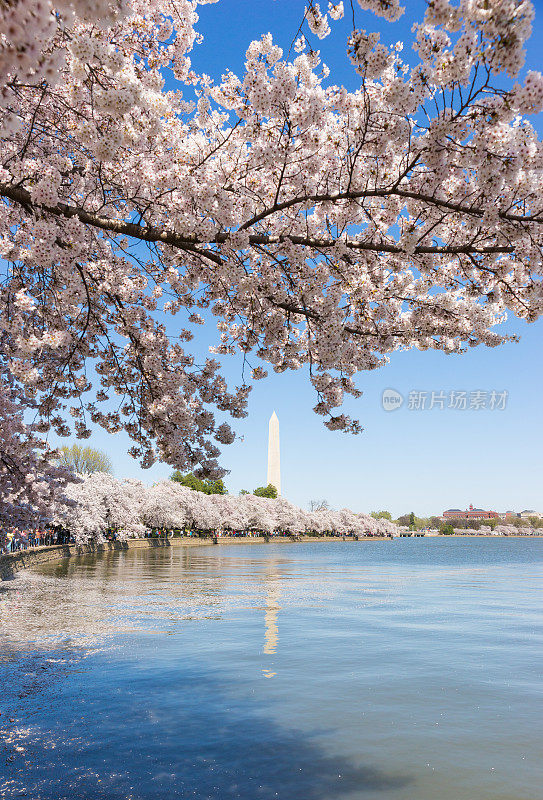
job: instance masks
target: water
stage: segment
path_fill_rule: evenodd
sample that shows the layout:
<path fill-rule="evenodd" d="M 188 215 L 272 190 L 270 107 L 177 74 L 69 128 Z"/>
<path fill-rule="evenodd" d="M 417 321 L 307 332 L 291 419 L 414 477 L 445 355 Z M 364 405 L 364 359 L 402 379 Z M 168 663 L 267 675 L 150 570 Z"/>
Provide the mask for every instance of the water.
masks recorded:
<path fill-rule="evenodd" d="M 28 571 L 0 588 L 0 614 L 3 635 L 0 647 L 0 796 L 53 800 L 181 800 L 186 798 L 268 800 L 542 800 L 540 748 L 542 739 L 541 695 L 543 539 L 405 539 L 388 542 L 245 545 L 129 551 L 74 559 Z"/>

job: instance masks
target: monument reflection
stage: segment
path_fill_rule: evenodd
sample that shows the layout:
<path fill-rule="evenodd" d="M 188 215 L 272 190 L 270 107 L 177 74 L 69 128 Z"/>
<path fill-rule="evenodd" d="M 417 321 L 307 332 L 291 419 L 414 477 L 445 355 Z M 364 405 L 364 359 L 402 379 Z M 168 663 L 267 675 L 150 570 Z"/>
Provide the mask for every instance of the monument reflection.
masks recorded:
<path fill-rule="evenodd" d="M 278 621 L 279 601 L 281 594 L 281 576 L 277 570 L 276 566 L 272 564 L 266 573 L 264 579 L 266 586 L 265 613 L 264 617 L 265 631 L 264 639 L 263 654 L 268 655 L 276 655 L 279 638 Z M 264 676 L 268 678 L 274 677 L 277 673 L 269 668 L 263 667 L 262 671 Z"/>

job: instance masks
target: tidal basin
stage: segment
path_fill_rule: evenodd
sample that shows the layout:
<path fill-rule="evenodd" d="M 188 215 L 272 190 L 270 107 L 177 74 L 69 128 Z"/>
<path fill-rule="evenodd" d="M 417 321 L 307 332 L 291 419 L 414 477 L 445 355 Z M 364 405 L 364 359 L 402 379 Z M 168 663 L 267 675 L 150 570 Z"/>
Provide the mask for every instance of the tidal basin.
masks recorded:
<path fill-rule="evenodd" d="M 106 553 L 63 560 L 24 571 L 0 586 L 0 703 L 0 797 L 40 800 L 160 800 L 164 799 L 329 800 L 541 800 L 541 782 L 543 617 L 542 613 L 543 539 L 437 539 L 169 548 Z"/>

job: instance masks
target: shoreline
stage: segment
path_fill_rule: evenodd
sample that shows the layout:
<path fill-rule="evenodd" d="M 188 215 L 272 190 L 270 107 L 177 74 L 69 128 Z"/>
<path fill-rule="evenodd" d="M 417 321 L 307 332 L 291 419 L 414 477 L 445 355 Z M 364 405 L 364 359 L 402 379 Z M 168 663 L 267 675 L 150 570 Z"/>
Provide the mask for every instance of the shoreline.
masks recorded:
<path fill-rule="evenodd" d="M 392 541 L 389 537 L 365 537 L 359 540 L 348 538 L 344 540 L 340 537 L 303 537 L 296 539 L 289 537 L 280 537 L 267 540 L 263 537 L 234 537 L 220 536 L 216 543 L 212 538 L 200 539 L 196 537 L 179 537 L 168 539 L 149 538 L 135 539 L 128 539 L 124 541 L 107 541 L 101 544 L 79 545 L 73 543 L 61 545 L 47 545 L 0 555 L 0 581 L 11 580 L 18 572 L 40 564 L 62 559 L 105 552 L 176 547 L 190 547 L 215 546 L 235 544 L 239 545 L 268 544 L 298 544 L 306 542 L 323 542 Z"/>
<path fill-rule="evenodd" d="M 300 544 L 310 542 L 333 542 L 337 543 L 383 541 L 393 542 L 396 538 L 437 539 L 525 539 L 542 538 L 543 534 L 534 536 L 505 536 L 493 537 L 486 535 L 469 535 L 456 534 L 447 536 L 399 537 L 392 538 L 384 536 L 364 537 L 359 539 L 335 537 L 303 536 L 298 539 L 284 537 L 267 539 L 263 537 L 218 537 L 216 543 L 212 538 L 204 539 L 193 537 L 183 537 L 168 539 L 130 539 L 123 541 L 108 541 L 101 544 L 83 545 L 70 544 L 60 545 L 48 545 L 0 555 L 0 581 L 11 580 L 19 572 L 37 565 L 67 558 L 106 552 L 177 547 L 201 547 L 227 545 L 288 544 Z"/>

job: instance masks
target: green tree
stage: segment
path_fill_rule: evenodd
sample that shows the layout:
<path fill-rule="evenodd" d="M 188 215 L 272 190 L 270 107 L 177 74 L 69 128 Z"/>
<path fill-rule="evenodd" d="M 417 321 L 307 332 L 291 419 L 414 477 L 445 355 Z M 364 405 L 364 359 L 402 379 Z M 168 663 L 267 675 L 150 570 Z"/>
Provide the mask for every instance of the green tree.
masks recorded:
<path fill-rule="evenodd" d="M 460 518 L 450 518 L 443 523 L 441 527 L 443 528 L 445 524 L 450 524 L 454 528 L 467 528 L 467 522 L 466 518 L 458 517 Z"/>
<path fill-rule="evenodd" d="M 444 525 L 442 529 L 441 528 L 441 533 L 445 535 L 453 535 L 454 531 L 453 526 L 449 523 L 445 525 Z"/>
<path fill-rule="evenodd" d="M 176 470 L 171 476 L 171 480 L 196 491 L 203 491 L 203 482 L 191 473 L 184 475 L 180 471 Z"/>
<path fill-rule="evenodd" d="M 379 511 L 377 512 L 371 512 L 371 516 L 375 519 L 386 519 L 391 521 L 392 519 L 391 513 L 387 511 Z"/>
<path fill-rule="evenodd" d="M 202 480 L 198 478 L 191 473 L 184 475 L 179 471 L 175 471 L 171 476 L 171 480 L 179 483 L 195 491 L 198 491 L 209 495 L 214 494 L 218 494 L 222 495 L 227 494 L 227 490 L 224 485 L 222 478 L 214 481 L 207 479 Z"/>
<path fill-rule="evenodd" d="M 273 498 L 271 499 L 277 498 L 278 493 L 276 487 L 269 483 L 266 487 L 259 487 L 254 490 L 253 494 L 260 497 Z"/>
<path fill-rule="evenodd" d="M 58 461 L 60 465 L 65 467 L 81 475 L 87 475 L 98 472 L 113 473 L 113 468 L 112 463 L 108 455 L 102 451 L 88 446 L 82 446 L 77 444 L 70 446 L 64 446 L 60 448 Z"/>
<path fill-rule="evenodd" d="M 214 481 L 208 481 L 206 482 L 209 488 L 208 494 L 213 494 L 224 495 L 228 493 L 228 492 L 222 480 L 223 479 L 218 479 Z"/>
<path fill-rule="evenodd" d="M 239 493 L 240 496 L 245 495 L 251 494 L 250 493 L 248 490 L 242 489 Z"/>
<path fill-rule="evenodd" d="M 410 529 L 411 529 L 415 528 L 416 522 L 415 516 L 414 512 L 410 512 L 409 517 L 409 525 Z"/>

